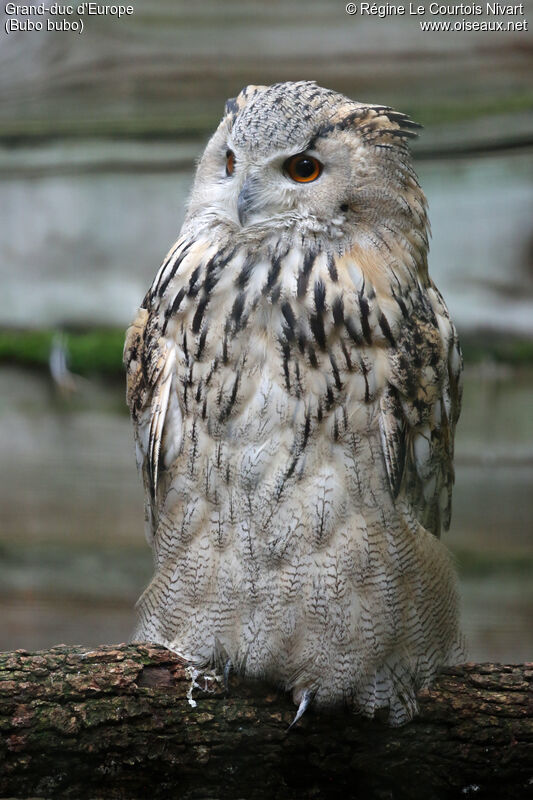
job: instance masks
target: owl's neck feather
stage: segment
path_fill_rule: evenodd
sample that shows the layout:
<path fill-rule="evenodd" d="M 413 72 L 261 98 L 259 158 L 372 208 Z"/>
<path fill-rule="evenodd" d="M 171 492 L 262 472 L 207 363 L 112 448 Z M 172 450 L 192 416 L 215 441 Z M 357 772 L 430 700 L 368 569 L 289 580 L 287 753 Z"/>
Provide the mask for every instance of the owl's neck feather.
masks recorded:
<path fill-rule="evenodd" d="M 379 225 L 351 225 L 348 229 L 349 233 L 338 231 L 344 220 L 335 220 L 337 234 L 332 238 L 329 230 L 300 219 L 285 222 L 285 226 L 275 225 L 273 219 L 267 224 L 258 224 L 242 228 L 231 221 L 213 217 L 204 217 L 199 227 L 197 217 L 193 225 L 185 223 L 181 234 L 191 241 L 204 241 L 206 247 L 210 247 L 213 241 L 217 241 L 225 246 L 246 253 L 249 261 L 269 262 L 278 257 L 283 259 L 286 254 L 296 250 L 300 252 L 303 260 L 305 253 L 323 254 L 334 259 L 340 271 L 344 271 L 349 263 L 356 264 L 363 276 L 367 287 L 373 286 L 378 296 L 389 296 L 404 287 L 421 283 L 426 287 L 429 283 L 427 264 L 428 240 L 426 226 L 425 213 L 417 226 L 409 225 L 406 220 L 393 222 L 386 219 Z"/>

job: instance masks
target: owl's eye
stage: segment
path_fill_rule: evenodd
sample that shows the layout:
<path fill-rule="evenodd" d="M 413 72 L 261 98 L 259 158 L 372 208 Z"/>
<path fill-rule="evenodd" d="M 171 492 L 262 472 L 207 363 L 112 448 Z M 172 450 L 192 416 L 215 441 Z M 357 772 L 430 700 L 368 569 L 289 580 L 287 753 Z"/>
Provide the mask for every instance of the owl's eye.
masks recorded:
<path fill-rule="evenodd" d="M 230 177 L 229 176 L 233 175 L 235 167 L 235 157 L 234 152 L 228 149 L 226 153 L 226 176 Z"/>
<path fill-rule="evenodd" d="M 298 154 L 287 159 L 284 164 L 284 170 L 292 180 L 302 183 L 312 182 L 320 176 L 323 166 L 319 160 L 309 155 Z"/>

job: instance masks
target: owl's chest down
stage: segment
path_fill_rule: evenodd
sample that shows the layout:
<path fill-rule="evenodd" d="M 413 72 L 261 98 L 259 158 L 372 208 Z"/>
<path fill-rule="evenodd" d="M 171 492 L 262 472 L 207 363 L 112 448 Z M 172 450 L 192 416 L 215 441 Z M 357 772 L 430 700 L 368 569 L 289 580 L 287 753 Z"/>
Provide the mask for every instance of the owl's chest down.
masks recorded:
<path fill-rule="evenodd" d="M 378 321 L 381 314 L 374 292 L 368 298 L 339 286 L 328 292 L 319 266 L 327 270 L 327 259 L 316 257 L 305 286 L 297 273 L 293 287 L 287 281 L 274 292 L 263 291 L 269 275 L 256 263 L 247 283 L 236 290 L 234 280 L 226 287 L 223 276 L 210 297 L 188 297 L 178 319 L 169 318 L 164 329 L 168 347 L 176 348 L 175 371 L 171 392 L 181 410 L 182 432 L 179 451 L 170 445 L 174 432 L 164 433 L 162 445 L 161 512 L 172 501 L 172 519 L 182 513 L 184 540 L 192 534 L 191 504 L 205 507 L 220 528 L 219 545 L 232 536 L 231 519 L 247 520 L 254 531 L 257 558 L 279 558 L 282 550 L 325 548 L 335 529 L 366 509 L 383 508 L 388 486 L 378 428 L 379 398 L 389 375 L 388 344 Z"/>
<path fill-rule="evenodd" d="M 197 662 L 229 661 L 250 676 L 272 678 L 298 693 L 309 688 L 320 705 L 352 702 L 369 714 L 382 705 L 389 705 L 398 721 L 412 714 L 415 691 L 449 655 L 458 640 L 454 578 L 441 544 L 419 525 L 407 506 L 391 495 L 379 432 L 379 399 L 390 374 L 389 350 L 397 333 L 396 316 L 379 306 L 376 294 L 352 271 L 349 286 L 332 280 L 326 255 L 269 281 L 273 263 L 260 266 L 236 291 L 235 276 L 219 275 L 216 292 L 195 292 L 192 276 L 172 291 L 169 305 L 185 286 L 179 315 L 160 313 L 154 335 L 175 353 L 167 418 L 162 439 L 154 537 L 156 573 L 139 603 L 140 621 L 136 637 L 161 642 Z"/>

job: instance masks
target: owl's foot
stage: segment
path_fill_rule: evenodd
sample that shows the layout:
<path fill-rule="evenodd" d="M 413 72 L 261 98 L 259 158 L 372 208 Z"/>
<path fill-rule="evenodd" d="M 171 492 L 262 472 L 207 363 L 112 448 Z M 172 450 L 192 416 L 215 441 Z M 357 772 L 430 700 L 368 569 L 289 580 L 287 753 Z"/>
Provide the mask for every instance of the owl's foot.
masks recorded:
<path fill-rule="evenodd" d="M 311 703 L 313 699 L 315 692 L 306 688 L 301 694 L 300 698 L 297 712 L 293 720 L 289 726 L 287 732 L 296 724 L 303 715 Z M 295 693 L 296 697 L 299 696 Z"/>
<path fill-rule="evenodd" d="M 225 691 L 227 694 L 229 691 L 229 679 L 233 666 L 232 662 L 229 658 L 225 664 L 223 671 L 223 679 Z"/>

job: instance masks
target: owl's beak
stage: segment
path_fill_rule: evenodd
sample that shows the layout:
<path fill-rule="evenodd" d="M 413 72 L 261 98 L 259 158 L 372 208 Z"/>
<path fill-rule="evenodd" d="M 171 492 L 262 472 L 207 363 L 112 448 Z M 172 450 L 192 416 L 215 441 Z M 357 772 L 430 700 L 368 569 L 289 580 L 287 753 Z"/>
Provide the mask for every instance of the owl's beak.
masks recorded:
<path fill-rule="evenodd" d="M 248 218 L 255 209 L 255 201 L 257 197 L 257 183 L 256 179 L 248 177 L 245 181 L 238 196 L 237 207 L 238 218 L 241 226 L 244 226 Z"/>

